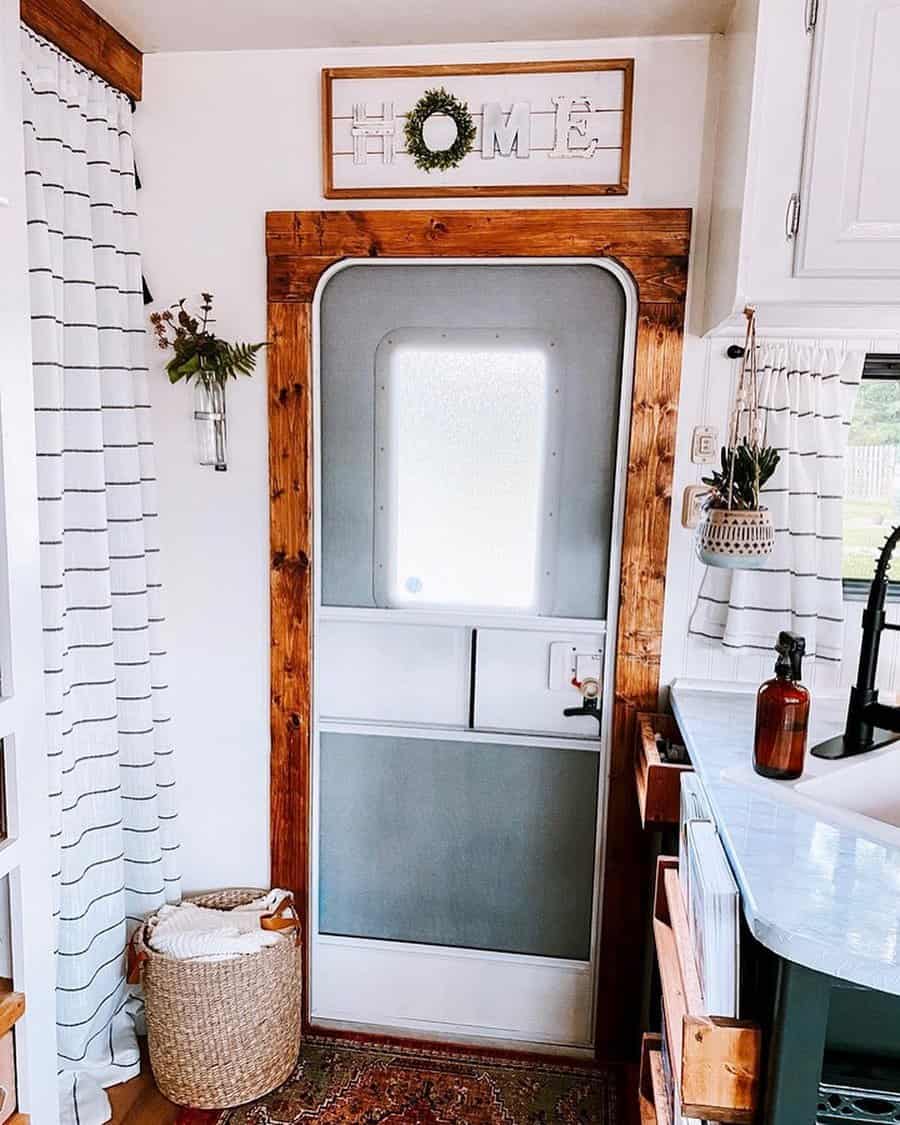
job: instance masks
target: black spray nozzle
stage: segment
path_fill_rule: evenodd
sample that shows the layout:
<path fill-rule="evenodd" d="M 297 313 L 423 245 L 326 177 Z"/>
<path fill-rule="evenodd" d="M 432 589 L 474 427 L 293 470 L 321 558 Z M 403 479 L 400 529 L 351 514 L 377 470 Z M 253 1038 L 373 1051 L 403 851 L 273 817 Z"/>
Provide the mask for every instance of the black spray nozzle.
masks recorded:
<path fill-rule="evenodd" d="M 785 674 L 789 672 L 792 678 L 799 681 L 801 677 L 802 661 L 805 651 L 805 638 L 797 634 L 787 631 L 780 631 L 775 648 L 779 655 L 776 664 L 776 672 Z"/>

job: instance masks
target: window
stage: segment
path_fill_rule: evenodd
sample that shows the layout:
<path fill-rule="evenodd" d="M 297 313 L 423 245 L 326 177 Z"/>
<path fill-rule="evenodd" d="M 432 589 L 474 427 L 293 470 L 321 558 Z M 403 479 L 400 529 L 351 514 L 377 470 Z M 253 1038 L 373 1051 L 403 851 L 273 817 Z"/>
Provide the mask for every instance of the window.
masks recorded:
<path fill-rule="evenodd" d="M 552 532 L 556 474 L 547 471 L 560 460 L 553 436 L 558 428 L 561 392 L 552 357 L 553 341 L 535 332 L 483 329 L 411 329 L 393 331 L 380 343 L 376 358 L 376 519 L 375 584 L 377 605 L 393 607 L 472 608 L 538 613 Z"/>
<path fill-rule="evenodd" d="M 888 534 L 900 521 L 900 372 L 873 364 L 869 356 L 857 397 L 850 429 L 845 471 L 845 486 L 843 510 L 843 551 L 842 570 L 845 597 L 862 598 L 866 595 L 874 570 L 875 562 Z M 895 556 L 890 573 L 893 584 L 900 581 L 900 560 Z"/>

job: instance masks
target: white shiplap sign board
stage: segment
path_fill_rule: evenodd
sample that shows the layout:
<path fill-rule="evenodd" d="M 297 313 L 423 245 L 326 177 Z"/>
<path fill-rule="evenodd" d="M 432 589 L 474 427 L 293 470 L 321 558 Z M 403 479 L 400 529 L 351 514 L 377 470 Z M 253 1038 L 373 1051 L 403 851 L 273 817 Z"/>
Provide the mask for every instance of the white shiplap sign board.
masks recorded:
<path fill-rule="evenodd" d="M 607 60 L 421 67 L 323 69 L 323 146 L 326 198 L 501 195 L 626 195 L 630 146 L 633 59 Z M 422 171 L 406 151 L 404 133 L 407 115 L 428 90 L 443 89 L 466 105 L 475 126 L 474 145 L 455 167 L 444 170 Z M 452 142 L 456 126 L 444 117 L 445 138 L 436 148 Z"/>

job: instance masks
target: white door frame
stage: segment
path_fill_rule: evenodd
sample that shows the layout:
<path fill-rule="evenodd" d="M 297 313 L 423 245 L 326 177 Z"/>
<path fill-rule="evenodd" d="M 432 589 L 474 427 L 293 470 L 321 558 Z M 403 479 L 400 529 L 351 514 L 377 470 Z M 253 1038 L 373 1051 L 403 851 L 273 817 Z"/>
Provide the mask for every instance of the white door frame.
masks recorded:
<path fill-rule="evenodd" d="M 602 756 L 598 791 L 590 962 L 324 935 L 318 933 L 319 735 L 324 729 L 426 737 L 426 729 L 404 725 L 324 722 L 319 715 L 315 658 L 311 663 L 311 751 L 308 900 L 310 966 L 308 970 L 310 1020 L 317 1026 L 485 1043 L 592 1057 L 596 1021 L 598 956 L 605 858 L 605 834 L 609 752 L 612 737 L 616 638 L 619 604 L 620 564 L 631 417 L 638 297 L 634 281 L 625 269 L 609 258 L 562 257 L 404 258 L 359 258 L 335 262 L 319 279 L 312 302 L 312 428 L 311 467 L 313 490 L 313 599 L 312 652 L 317 653 L 320 621 L 340 617 L 405 624 L 501 625 L 505 628 L 605 632 L 602 724 L 599 740 L 498 735 L 480 731 L 440 729 L 439 737 L 464 741 L 502 741 L 506 744 L 586 749 L 592 744 Z M 350 268 L 384 268 L 411 266 L 530 266 L 579 265 L 599 267 L 618 279 L 626 296 L 615 477 L 612 511 L 606 621 L 428 611 L 324 608 L 321 601 L 321 302 L 326 286 L 336 274 Z M 519 993 L 524 1004 L 559 1005 L 560 1019 L 586 996 L 588 1005 L 577 1013 L 578 1037 L 528 1030 L 527 1012 L 517 1027 L 475 1023 L 459 1014 L 444 1021 L 420 1018 L 391 988 L 391 969 L 400 958 L 408 970 L 418 958 L 429 981 L 438 967 L 447 976 L 447 994 L 451 1001 L 469 990 L 485 999 L 484 1010 L 493 1012 L 501 994 Z M 353 989 L 372 1014 L 368 1019 L 339 1008 L 316 975 L 321 964 L 329 975 L 340 979 L 342 990 Z M 489 979 L 503 970 L 503 985 L 492 995 Z M 566 981 L 580 982 L 569 989 Z"/>

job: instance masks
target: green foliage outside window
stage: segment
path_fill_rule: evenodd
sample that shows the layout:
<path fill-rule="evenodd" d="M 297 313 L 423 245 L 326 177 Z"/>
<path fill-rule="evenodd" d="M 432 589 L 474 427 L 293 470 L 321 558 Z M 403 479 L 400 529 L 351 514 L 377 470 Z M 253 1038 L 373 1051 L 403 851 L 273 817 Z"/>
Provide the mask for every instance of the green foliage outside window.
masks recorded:
<path fill-rule="evenodd" d="M 843 544 L 842 577 L 870 582 L 874 571 L 875 561 L 888 534 L 900 521 L 900 379 L 870 379 L 863 381 L 857 396 L 849 432 L 847 462 L 847 485 L 843 507 Z M 890 572 L 892 581 L 900 581 L 900 560 L 895 560 Z"/>

